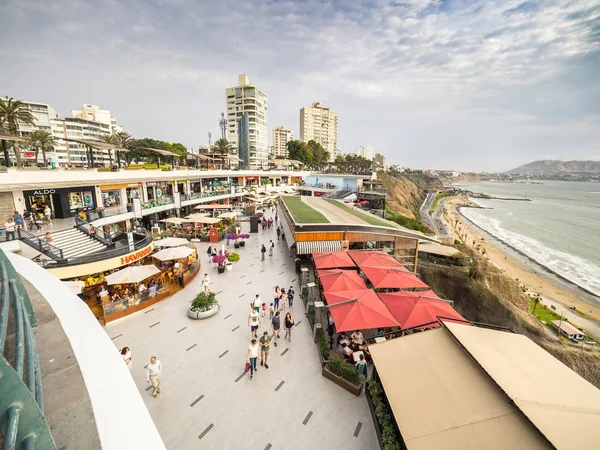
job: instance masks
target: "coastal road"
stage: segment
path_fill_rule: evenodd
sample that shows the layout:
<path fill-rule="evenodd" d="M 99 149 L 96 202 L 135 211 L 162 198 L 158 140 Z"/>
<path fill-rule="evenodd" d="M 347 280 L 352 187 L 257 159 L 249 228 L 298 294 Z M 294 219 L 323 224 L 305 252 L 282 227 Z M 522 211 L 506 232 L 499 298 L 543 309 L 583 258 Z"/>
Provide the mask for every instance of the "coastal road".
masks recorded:
<path fill-rule="evenodd" d="M 429 213 L 429 209 L 436 195 L 432 193 L 428 193 L 420 209 L 420 214 L 422 219 L 426 224 L 430 228 L 435 231 L 436 229 L 431 218 Z"/>
<path fill-rule="evenodd" d="M 434 202 L 436 194 L 428 193 L 427 196 L 420 209 L 421 219 L 439 236 L 446 236 L 450 235 L 442 219 L 442 212 L 445 208 L 443 200 L 438 203 L 438 208 L 432 213 L 429 211 L 433 202 Z"/>
<path fill-rule="evenodd" d="M 581 316 L 561 304 L 546 297 L 542 297 L 542 303 L 548 307 L 553 306 L 555 307 L 555 312 L 560 315 L 563 315 L 570 323 L 575 324 L 583 328 L 586 333 L 593 338 L 596 342 L 600 342 L 600 324 L 594 321 Z"/>

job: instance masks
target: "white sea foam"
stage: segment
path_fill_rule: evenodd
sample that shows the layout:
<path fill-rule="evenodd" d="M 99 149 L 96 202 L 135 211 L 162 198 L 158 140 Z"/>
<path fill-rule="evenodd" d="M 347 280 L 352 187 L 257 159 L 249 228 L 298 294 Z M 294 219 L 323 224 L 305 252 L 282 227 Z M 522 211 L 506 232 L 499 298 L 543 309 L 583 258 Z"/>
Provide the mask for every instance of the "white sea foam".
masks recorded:
<path fill-rule="evenodd" d="M 522 252 L 533 260 L 557 273 L 576 284 L 600 296 L 600 274 L 597 266 L 586 259 L 558 250 L 550 248 L 535 239 L 504 229 L 500 220 L 485 216 L 478 210 L 464 208 L 460 211 L 468 218 L 480 227 L 499 239 Z"/>

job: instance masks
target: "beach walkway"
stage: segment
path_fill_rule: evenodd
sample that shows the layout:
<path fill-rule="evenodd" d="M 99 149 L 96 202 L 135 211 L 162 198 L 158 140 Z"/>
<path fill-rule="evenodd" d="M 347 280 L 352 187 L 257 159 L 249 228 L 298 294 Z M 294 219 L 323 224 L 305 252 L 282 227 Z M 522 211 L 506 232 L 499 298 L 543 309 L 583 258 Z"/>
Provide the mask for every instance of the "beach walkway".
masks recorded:
<path fill-rule="evenodd" d="M 198 245 L 202 272 L 208 272 L 222 310 L 214 316 L 200 321 L 189 319 L 186 313 L 188 303 L 200 290 L 201 275 L 180 292 L 152 308 L 107 325 L 106 330 L 118 349 L 128 345 L 133 353 L 132 375 L 167 448 L 174 449 L 202 448 L 207 449 L 298 449 L 343 448 L 347 450 L 374 450 L 379 448 L 364 393 L 358 398 L 348 393 L 321 376 L 321 369 L 308 321 L 304 314 L 292 255 L 282 241 L 277 241 L 275 229 L 251 235 L 245 247 L 236 250 L 242 258 L 231 271 L 218 275 L 214 265 L 207 262 L 206 251 L 208 244 Z M 269 370 L 259 367 L 253 379 L 242 375 L 250 336 L 247 320 L 251 301 L 257 293 L 267 304 L 271 302 L 274 284 L 294 287 L 297 296 L 292 311 L 296 322 L 291 343 L 280 341 L 278 347 L 271 346 Z M 153 398 L 146 382 L 145 367 L 151 355 L 156 355 L 163 365 L 159 398 Z M 275 255 L 261 262 L 260 243 L 268 244 L 271 238 L 276 243 Z M 259 333 L 270 329 L 268 314 Z M 228 251 L 234 251 L 233 242 Z"/>

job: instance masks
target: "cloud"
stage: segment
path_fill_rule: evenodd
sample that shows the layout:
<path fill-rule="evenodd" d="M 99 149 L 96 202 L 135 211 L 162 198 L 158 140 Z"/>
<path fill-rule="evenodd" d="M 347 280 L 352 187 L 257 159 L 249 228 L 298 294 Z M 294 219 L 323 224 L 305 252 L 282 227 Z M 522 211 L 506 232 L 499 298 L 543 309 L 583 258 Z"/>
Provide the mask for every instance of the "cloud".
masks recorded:
<path fill-rule="evenodd" d="M 500 170 L 539 156 L 553 138 L 565 157 L 584 157 L 600 136 L 600 130 L 576 137 L 580 147 L 567 144 L 569 135 L 578 131 L 576 123 L 598 123 L 600 92 L 596 78 L 600 70 L 600 8 L 595 0 L 525 2 L 521 1 L 359 0 L 352 2 L 270 0 L 178 1 L 56 0 L 50 3 L 27 0 L 5 0 L 0 7 L 0 28 L 8 39 L 0 51 L 0 59 L 5 62 L 0 82 L 9 95 L 48 103 L 64 115 L 84 103 L 94 102 L 112 111 L 121 125 L 134 134 L 182 142 L 191 147 L 205 143 L 208 131 L 218 136 L 218 119 L 225 106 L 224 89 L 236 83 L 238 73 L 245 73 L 269 95 L 269 128 L 284 124 L 298 132 L 299 108 L 318 100 L 340 114 L 340 147 L 350 152 L 361 144 L 371 143 L 392 162 L 417 167 Z M 515 118 L 535 117 L 536 129 L 515 129 Z"/>

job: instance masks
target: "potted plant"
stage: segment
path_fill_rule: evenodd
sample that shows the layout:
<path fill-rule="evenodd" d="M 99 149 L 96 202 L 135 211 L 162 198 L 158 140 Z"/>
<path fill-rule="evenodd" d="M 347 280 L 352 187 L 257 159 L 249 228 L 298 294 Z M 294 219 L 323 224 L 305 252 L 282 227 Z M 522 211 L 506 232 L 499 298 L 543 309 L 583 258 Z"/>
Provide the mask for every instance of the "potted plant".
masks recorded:
<path fill-rule="evenodd" d="M 217 313 L 219 309 L 219 306 L 216 299 L 216 294 L 212 292 L 207 292 L 202 291 L 190 303 L 188 310 L 188 317 L 195 319 L 202 319 L 207 318 Z"/>
<path fill-rule="evenodd" d="M 228 255 L 224 254 L 218 254 L 213 257 L 213 262 L 217 263 L 217 267 L 218 271 L 219 274 L 224 273 L 225 269 L 225 262 L 227 261 Z"/>
<path fill-rule="evenodd" d="M 241 234 L 237 236 L 241 239 L 240 246 L 243 247 L 245 246 L 245 241 L 243 240 L 250 238 L 250 235 L 248 234 Z"/>
<path fill-rule="evenodd" d="M 227 260 L 228 260 L 225 265 L 227 270 L 232 270 L 233 266 L 233 263 L 235 263 L 239 261 L 240 260 L 240 256 L 238 253 L 234 252 L 233 252 L 228 255 Z"/>
<path fill-rule="evenodd" d="M 240 243 L 237 241 L 240 237 L 241 236 L 234 232 L 230 233 L 230 239 L 234 241 L 234 248 L 238 249 L 240 247 Z"/>

